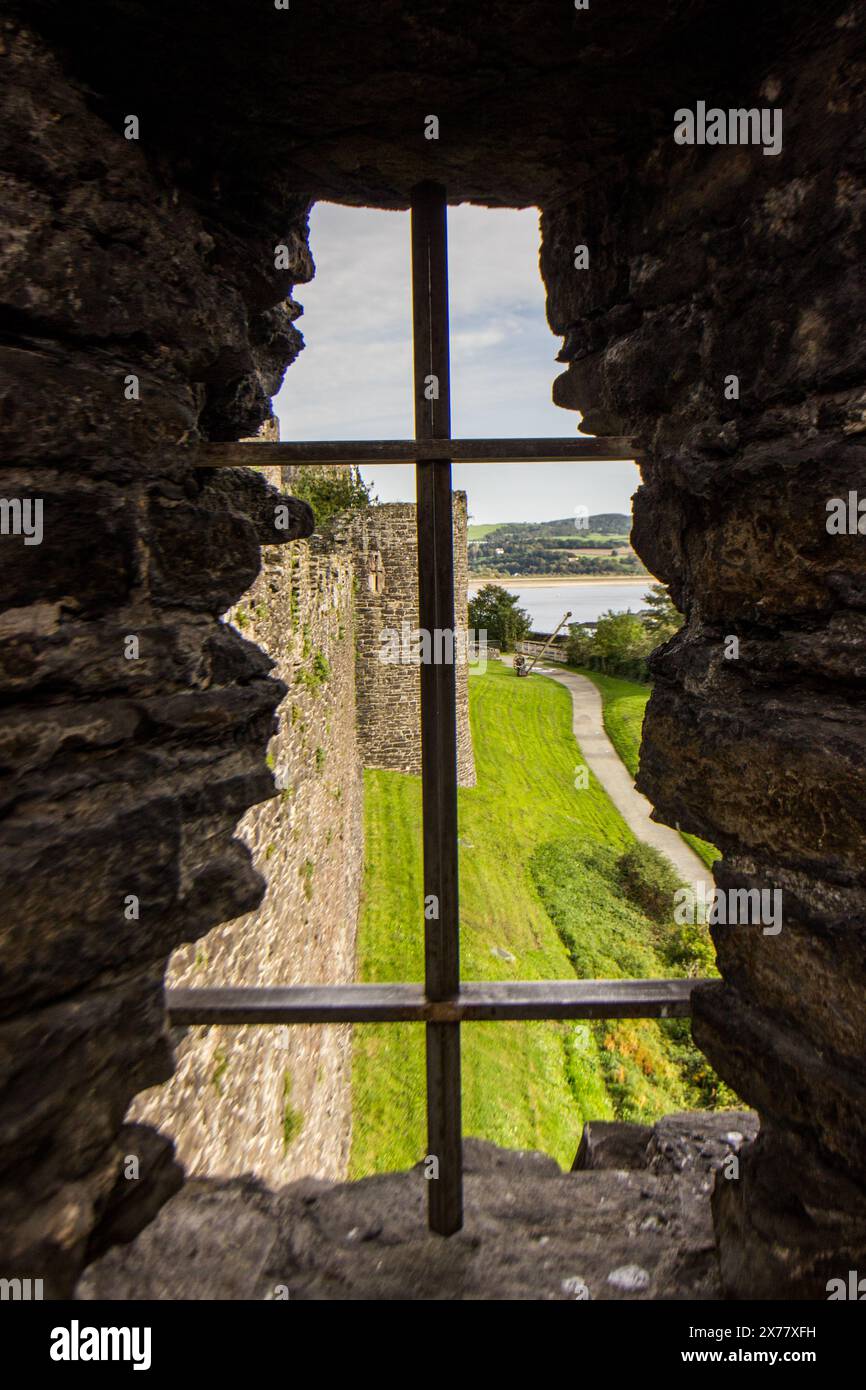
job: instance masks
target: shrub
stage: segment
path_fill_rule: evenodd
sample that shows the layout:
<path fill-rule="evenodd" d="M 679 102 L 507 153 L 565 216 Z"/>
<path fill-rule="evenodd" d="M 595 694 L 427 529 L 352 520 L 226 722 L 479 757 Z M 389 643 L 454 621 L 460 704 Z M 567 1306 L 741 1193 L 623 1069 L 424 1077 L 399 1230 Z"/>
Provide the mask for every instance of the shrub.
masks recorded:
<path fill-rule="evenodd" d="M 303 1113 L 292 1105 L 292 1078 L 290 1072 L 286 1070 L 283 1077 L 282 1118 L 283 1152 L 287 1150 L 298 1136 L 303 1126 Z"/>
<path fill-rule="evenodd" d="M 296 682 L 305 686 L 313 693 L 317 693 L 330 678 L 331 672 L 329 662 L 323 653 L 317 651 L 314 655 L 311 664 L 298 670 L 295 677 Z M 304 657 L 309 657 L 309 643 L 305 638 Z"/>
<path fill-rule="evenodd" d="M 301 867 L 299 871 L 301 877 L 303 881 L 303 889 L 306 900 L 311 901 L 313 897 L 313 881 L 315 870 L 315 864 L 311 859 L 306 859 Z"/>
<path fill-rule="evenodd" d="M 354 469 L 348 474 L 329 471 L 324 475 L 313 470 L 305 470 L 297 474 L 292 485 L 293 494 L 310 505 L 314 513 L 317 532 L 333 518 L 343 512 L 363 509 L 371 505 L 370 491 Z"/>
<path fill-rule="evenodd" d="M 617 872 L 618 882 L 627 897 L 653 920 L 662 923 L 669 922 L 672 918 L 674 892 L 683 885 L 666 856 L 654 847 L 641 842 L 636 842 L 618 859 Z"/>

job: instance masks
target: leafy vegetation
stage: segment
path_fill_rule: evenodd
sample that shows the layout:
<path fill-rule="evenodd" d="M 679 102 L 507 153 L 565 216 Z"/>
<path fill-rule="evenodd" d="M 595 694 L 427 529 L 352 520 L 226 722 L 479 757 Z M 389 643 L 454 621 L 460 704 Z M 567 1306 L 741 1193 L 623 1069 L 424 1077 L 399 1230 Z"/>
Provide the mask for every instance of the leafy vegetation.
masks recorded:
<path fill-rule="evenodd" d="M 292 1079 L 290 1071 L 285 1069 L 283 1077 L 283 1086 L 281 1124 L 283 1139 L 283 1148 L 284 1154 L 298 1136 L 303 1126 L 303 1113 L 292 1105 Z"/>
<path fill-rule="evenodd" d="M 623 514 L 602 514 L 592 517 L 568 518 L 542 523 L 510 523 L 469 527 L 469 569 L 471 573 L 498 576 L 533 574 L 639 575 L 647 573 L 629 543 L 630 518 Z"/>
<path fill-rule="evenodd" d="M 532 624 L 529 613 L 518 605 L 518 596 L 510 593 L 501 586 L 494 584 L 486 584 L 479 589 L 476 595 L 469 600 L 468 607 L 469 627 L 477 633 L 486 630 L 488 643 L 507 650 L 530 632 Z"/>
<path fill-rule="evenodd" d="M 541 897 L 568 950 L 575 973 L 582 978 L 652 977 L 717 974 L 707 928 L 681 928 L 670 920 L 671 898 L 666 923 L 656 923 L 616 892 L 623 858 L 614 849 L 571 836 L 541 845 L 530 864 Z M 721 1081 L 692 1042 L 688 1020 L 635 1020 L 601 1020 L 587 1025 L 587 1033 L 596 1040 L 603 1078 L 617 1118 L 645 1122 L 674 1109 L 713 1108 L 736 1104 L 736 1097 Z"/>
<path fill-rule="evenodd" d="M 311 859 L 307 858 L 299 870 L 300 875 L 303 881 L 303 889 L 305 896 L 308 901 L 312 900 L 314 892 L 313 885 L 315 870 L 315 863 Z"/>
<path fill-rule="evenodd" d="M 332 468 L 320 471 L 313 465 L 299 468 L 292 484 L 292 494 L 311 505 L 315 517 L 316 529 L 320 531 L 336 516 L 346 511 L 367 508 L 372 502 L 369 488 L 364 482 L 355 468 L 344 474 Z"/>
<path fill-rule="evenodd" d="M 222 1095 L 222 1083 L 228 1068 L 228 1058 L 224 1048 L 220 1045 L 215 1052 L 215 1064 L 211 1080 L 214 1087 L 218 1095 Z"/>
<path fill-rule="evenodd" d="M 645 601 L 647 608 L 642 613 L 606 611 L 594 624 L 570 624 L 567 650 L 569 663 L 638 680 L 649 680 L 647 658 L 651 651 L 674 635 L 682 623 L 681 615 L 674 606 L 664 585 L 654 583 L 648 591 Z"/>
<path fill-rule="evenodd" d="M 329 662 L 322 652 L 316 651 L 308 665 L 304 665 L 299 668 L 295 676 L 296 683 L 303 684 L 313 693 L 317 693 L 330 678 L 331 673 Z M 309 655 L 305 648 L 304 656 Z"/>
<path fill-rule="evenodd" d="M 617 865 L 617 878 L 625 896 L 655 922 L 664 923 L 670 919 L 672 902 L 677 888 L 682 885 L 670 862 L 664 854 L 654 847 L 637 840 L 620 858 Z"/>
<path fill-rule="evenodd" d="M 617 862 L 635 841 L 594 776 L 585 790 L 576 790 L 574 772 L 583 760 L 572 733 L 572 702 L 565 688 L 536 674 L 518 681 L 508 668 L 495 663 L 468 684 L 478 785 L 459 789 L 462 976 L 467 979 L 526 979 L 683 974 L 698 960 L 698 948 L 672 926 L 663 928 L 622 897 Z M 473 1024 L 463 1027 L 464 1131 L 512 1147 L 540 1148 L 570 1166 L 585 1119 L 638 1115 L 648 1120 L 678 1107 L 719 1102 L 721 1093 L 704 1060 L 691 1045 L 688 1027 L 639 1021 L 597 1025 L 550 1022 Z M 420 779 L 394 772 L 368 771 L 365 775 L 366 868 L 358 951 L 358 978 L 363 981 L 422 980 L 423 970 Z M 389 1024 L 354 1028 L 352 1176 L 411 1165 L 425 1154 L 424 1037 L 421 1027 Z"/>
<path fill-rule="evenodd" d="M 645 627 L 652 637 L 655 645 L 660 645 L 672 638 L 682 625 L 682 616 L 675 606 L 665 585 L 657 583 L 651 586 L 645 598 L 646 612 L 642 617 Z"/>

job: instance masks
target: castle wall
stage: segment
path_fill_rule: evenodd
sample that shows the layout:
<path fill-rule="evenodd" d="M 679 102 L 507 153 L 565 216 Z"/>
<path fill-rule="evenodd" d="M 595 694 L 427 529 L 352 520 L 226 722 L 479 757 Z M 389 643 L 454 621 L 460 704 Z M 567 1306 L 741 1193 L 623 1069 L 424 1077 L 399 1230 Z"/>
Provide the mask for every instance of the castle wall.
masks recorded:
<path fill-rule="evenodd" d="M 380 632 L 405 620 L 417 626 L 417 542 L 414 504 L 397 504 L 344 513 L 307 541 L 262 548 L 262 573 L 225 620 L 275 662 L 274 674 L 287 688 L 268 755 L 279 797 L 247 812 L 237 829 L 267 885 L 263 904 L 174 952 L 167 975 L 168 987 L 251 986 L 350 982 L 354 977 L 355 942 L 364 859 L 362 764 L 420 773 L 420 692 L 417 666 L 380 663 Z M 250 1172 L 274 1187 L 308 1173 L 328 1179 L 345 1176 L 351 1139 L 351 1027 L 345 1026 L 276 1028 L 199 1026 L 174 1030 L 175 1072 L 171 1079 L 136 1098 L 128 1119 L 155 1125 L 175 1142 L 179 1160 L 194 1175 L 234 1175 Z M 456 608 L 465 621 L 467 567 L 465 494 L 455 497 Z M 457 667 L 460 768 L 464 782 L 473 777 L 466 666 Z M 260 471 L 272 482 L 290 486 L 289 470 L 266 466 Z"/>
<path fill-rule="evenodd" d="M 3 28 L 0 154 L 4 185 L 0 294 L 7 333 L 0 348 L 0 419 L 4 498 L 38 499 L 44 508 L 41 543 L 27 546 L 13 533 L 0 538 L 0 688 L 4 704 L 2 774 L 3 967 L 0 976 L 0 1275 L 44 1277 L 46 1297 L 69 1294 L 82 1263 L 121 1206 L 126 1236 L 148 1219 L 181 1179 L 166 1142 L 152 1131 L 123 1126 L 131 1098 L 172 1075 L 163 999 L 164 966 L 174 948 L 257 906 L 265 886 L 234 828 L 250 807 L 275 795 L 265 756 L 281 691 L 259 652 L 219 619 L 257 578 L 261 540 L 275 541 L 273 494 L 263 479 L 226 470 L 217 489 L 180 446 L 202 436 L 236 438 L 259 426 L 285 366 L 300 348 L 289 291 L 313 272 L 306 244 L 306 199 L 288 200 L 265 232 L 242 220 L 223 227 L 204 190 L 192 197 L 155 157 L 146 120 L 140 141 L 124 139 L 123 110 L 107 107 L 72 78 L 30 27 L 10 21 Z M 276 272 L 271 247 L 278 237 L 290 248 L 289 269 Z M 140 1160 L 134 1181 L 123 1176 L 128 1154 Z"/>
<path fill-rule="evenodd" d="M 866 836 L 866 723 L 862 702 L 866 663 L 866 561 L 862 535 L 829 532 L 827 502 L 866 490 L 862 148 L 865 89 L 851 64 L 852 13 L 833 27 L 823 11 L 803 49 L 775 52 L 734 104 L 784 111 L 783 149 L 773 158 L 754 147 L 678 146 L 669 125 L 650 153 L 618 180 L 590 183 L 571 203 L 543 216 L 543 261 L 552 327 L 567 336 L 569 367 L 553 390 L 559 404 L 583 410 L 583 429 L 639 435 L 647 451 L 635 500 L 633 544 L 651 571 L 669 585 L 685 625 L 651 660 L 655 683 L 644 726 L 638 783 L 665 822 L 706 838 L 724 851 L 714 873 L 720 888 L 781 892 L 782 930 L 770 935 L 754 924 L 713 926 L 723 985 L 698 988 L 693 998 L 695 1039 L 722 1077 L 761 1114 L 761 1135 L 741 1156 L 741 1179 L 716 1184 L 715 1210 L 725 1288 L 733 1297 L 825 1297 L 828 1278 L 866 1262 L 866 979 L 863 843 Z M 572 249 L 577 241 L 590 245 L 592 274 L 575 274 Z M 711 86 L 699 93 L 712 107 L 719 92 Z"/>
<path fill-rule="evenodd" d="M 283 547 L 264 547 L 262 575 L 227 617 L 245 637 L 261 646 L 276 663 L 275 673 L 289 689 L 278 711 L 279 727 L 267 754 L 279 791 L 277 798 L 247 812 L 238 829 L 268 887 L 260 908 L 222 925 L 173 956 L 168 975 L 169 986 L 327 984 L 352 982 L 363 854 L 362 783 L 356 736 L 352 561 L 350 557 L 319 537 Z M 173 1079 L 138 1098 L 131 1117 L 155 1123 L 175 1140 L 179 1157 L 193 1174 L 253 1173 L 275 1187 L 305 1173 L 338 1179 L 345 1175 L 351 1135 L 351 1028 L 347 1025 L 267 1028 L 195 1027 L 178 1031 Z"/>
<path fill-rule="evenodd" d="M 417 666 L 382 660 L 384 633 L 402 634 L 402 623 L 408 623 L 410 631 L 418 627 L 418 593 L 416 507 L 411 504 L 385 504 L 361 514 L 353 525 L 352 542 L 356 554 L 357 692 L 360 748 L 365 765 L 420 775 L 420 674 Z M 456 491 L 453 502 L 453 521 L 456 630 L 465 633 L 467 622 L 467 494 Z M 468 709 L 468 669 L 465 661 L 456 664 L 458 763 L 460 785 L 475 785 L 475 773 Z"/>

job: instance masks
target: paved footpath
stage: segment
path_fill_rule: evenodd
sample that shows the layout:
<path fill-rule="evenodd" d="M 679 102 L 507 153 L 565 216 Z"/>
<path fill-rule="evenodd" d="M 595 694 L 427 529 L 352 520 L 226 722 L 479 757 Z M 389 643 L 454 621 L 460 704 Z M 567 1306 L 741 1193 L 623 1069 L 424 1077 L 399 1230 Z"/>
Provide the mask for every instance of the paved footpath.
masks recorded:
<path fill-rule="evenodd" d="M 573 672 L 545 667 L 541 673 L 565 686 L 571 692 L 573 709 L 573 730 L 586 762 L 636 837 L 662 851 L 672 863 L 684 882 L 692 886 L 701 881 L 712 884 L 712 873 L 674 829 L 659 824 L 650 819 L 651 803 L 634 786 L 631 775 L 619 757 L 604 728 L 602 699 L 596 686 L 587 678 Z"/>

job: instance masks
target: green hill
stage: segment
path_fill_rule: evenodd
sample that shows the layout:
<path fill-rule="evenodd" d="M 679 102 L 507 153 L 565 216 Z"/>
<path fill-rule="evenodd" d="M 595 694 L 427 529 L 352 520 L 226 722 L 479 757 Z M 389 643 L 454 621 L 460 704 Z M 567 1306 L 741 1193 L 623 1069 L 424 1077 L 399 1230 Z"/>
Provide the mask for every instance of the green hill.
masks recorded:
<path fill-rule="evenodd" d="M 631 529 L 631 518 L 629 514 L 605 513 L 588 516 L 586 527 L 578 531 L 574 516 L 543 522 L 513 522 L 473 524 L 468 527 L 468 540 L 484 540 L 495 532 L 499 540 L 501 532 L 520 533 L 527 539 L 556 537 L 613 536 L 628 536 Z"/>

